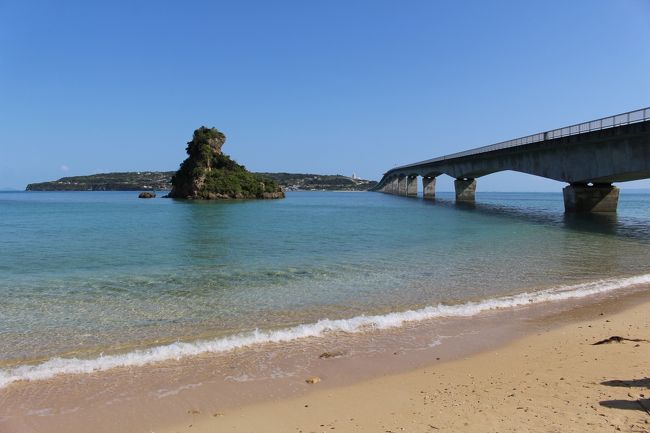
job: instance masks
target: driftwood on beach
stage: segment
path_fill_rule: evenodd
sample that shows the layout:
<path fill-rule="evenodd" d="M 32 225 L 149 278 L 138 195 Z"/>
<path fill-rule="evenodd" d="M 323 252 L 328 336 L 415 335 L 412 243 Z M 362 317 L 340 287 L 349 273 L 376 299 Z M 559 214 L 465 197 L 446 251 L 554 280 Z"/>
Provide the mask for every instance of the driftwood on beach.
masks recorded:
<path fill-rule="evenodd" d="M 618 336 L 611 336 L 611 337 L 601 340 L 592 344 L 592 345 L 596 345 L 607 344 L 615 342 L 618 343 L 622 343 L 623 341 L 640 342 L 646 342 L 649 340 L 641 339 L 635 339 L 637 338 L 632 339 Z"/>

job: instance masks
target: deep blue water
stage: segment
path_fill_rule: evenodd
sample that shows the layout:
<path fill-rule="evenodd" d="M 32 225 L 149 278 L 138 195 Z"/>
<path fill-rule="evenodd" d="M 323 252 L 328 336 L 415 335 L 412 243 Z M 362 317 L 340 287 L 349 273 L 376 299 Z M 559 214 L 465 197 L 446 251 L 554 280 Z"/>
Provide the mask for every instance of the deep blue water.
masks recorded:
<path fill-rule="evenodd" d="M 618 215 L 570 216 L 564 214 L 561 193 L 478 193 L 476 206 L 455 205 L 451 194 L 440 193 L 436 202 L 374 193 L 292 192 L 282 201 L 188 202 L 165 199 L 140 200 L 134 192 L 0 192 L 0 361 L 11 362 L 125 350 L 176 341 L 218 337 L 253 329 L 275 329 L 325 319 L 349 318 L 363 314 L 382 314 L 441 303 L 452 304 L 599 280 L 648 274 L 650 259 L 650 194 L 622 192 Z"/>

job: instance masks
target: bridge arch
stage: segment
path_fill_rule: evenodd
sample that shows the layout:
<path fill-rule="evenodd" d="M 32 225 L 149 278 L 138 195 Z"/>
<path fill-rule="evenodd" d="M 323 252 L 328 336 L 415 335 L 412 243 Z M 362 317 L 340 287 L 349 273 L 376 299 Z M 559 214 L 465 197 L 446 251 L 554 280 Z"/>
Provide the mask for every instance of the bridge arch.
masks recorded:
<path fill-rule="evenodd" d="M 422 177 L 424 198 L 435 198 L 435 179 L 443 173 L 455 178 L 456 199 L 460 201 L 475 201 L 476 179 L 491 174 L 504 171 L 514 171 L 568 183 L 563 192 L 566 212 L 615 212 L 617 207 L 619 191 L 612 183 L 650 178 L 650 107 L 643 109 L 540 133 L 496 144 L 402 166 L 389 170 L 374 189 L 379 191 L 417 197 L 417 187 L 412 188 L 418 177 Z"/>

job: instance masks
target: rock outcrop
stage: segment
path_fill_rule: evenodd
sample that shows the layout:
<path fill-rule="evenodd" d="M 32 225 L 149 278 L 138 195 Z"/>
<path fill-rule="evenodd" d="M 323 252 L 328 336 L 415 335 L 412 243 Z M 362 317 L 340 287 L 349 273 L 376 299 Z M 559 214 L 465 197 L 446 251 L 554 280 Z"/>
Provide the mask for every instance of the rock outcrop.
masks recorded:
<path fill-rule="evenodd" d="M 172 189 L 168 196 L 172 198 L 201 199 L 207 200 L 228 199 L 271 199 L 284 198 L 284 194 L 275 181 L 259 176 L 248 171 L 221 151 L 226 139 L 225 135 L 215 128 L 201 127 L 194 131 L 193 139 L 188 144 L 186 149 L 188 156 L 171 180 Z"/>
<path fill-rule="evenodd" d="M 138 197 L 142 199 L 156 198 L 156 194 L 153 192 L 141 192 Z"/>

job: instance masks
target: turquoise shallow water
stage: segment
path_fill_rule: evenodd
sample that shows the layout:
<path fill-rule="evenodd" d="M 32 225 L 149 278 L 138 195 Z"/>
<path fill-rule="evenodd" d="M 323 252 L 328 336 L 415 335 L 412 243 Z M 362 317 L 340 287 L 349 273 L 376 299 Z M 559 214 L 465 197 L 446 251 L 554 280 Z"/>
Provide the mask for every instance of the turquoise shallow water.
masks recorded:
<path fill-rule="evenodd" d="M 0 193 L 0 361 L 14 365 L 57 356 L 91 358 L 99 353 L 118 353 L 180 341 L 218 338 L 256 329 L 271 330 L 315 322 L 323 318 L 341 319 L 415 309 L 440 303 L 456 304 L 594 281 L 646 275 L 650 264 L 650 194 L 623 192 L 618 216 L 564 216 L 561 193 L 479 193 L 477 206 L 455 206 L 451 194 L 440 193 L 436 203 L 375 193 L 293 192 L 285 200 L 200 203 L 164 199 L 140 200 L 134 192 Z"/>

